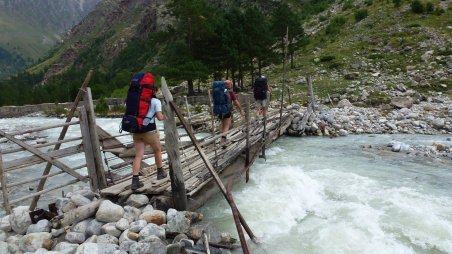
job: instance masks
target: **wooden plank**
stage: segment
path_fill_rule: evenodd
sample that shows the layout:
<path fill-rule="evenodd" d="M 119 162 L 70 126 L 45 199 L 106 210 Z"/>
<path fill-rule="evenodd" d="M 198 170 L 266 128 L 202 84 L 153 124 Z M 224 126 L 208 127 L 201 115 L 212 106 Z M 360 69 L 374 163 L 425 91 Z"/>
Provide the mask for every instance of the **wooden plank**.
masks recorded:
<path fill-rule="evenodd" d="M 33 197 L 39 196 L 41 195 L 57 189 L 68 186 L 76 183 L 80 181 L 78 179 L 74 179 L 70 181 L 63 184 L 58 185 L 50 188 L 48 189 L 42 190 L 29 195 L 24 196 L 20 198 L 13 200 L 10 201 L 10 204 L 15 204 Z"/>
<path fill-rule="evenodd" d="M 24 157 L 22 158 L 4 162 L 4 168 L 5 172 L 6 172 L 33 165 L 38 164 L 47 161 L 45 160 L 39 156 L 35 155 L 31 155 L 31 156 Z M 77 145 L 59 150 L 53 151 L 48 152 L 47 155 L 52 158 L 60 158 L 79 153 L 83 151 L 82 145 Z"/>
<path fill-rule="evenodd" d="M 76 141 L 83 139 L 80 137 L 76 137 L 78 138 L 75 138 L 63 140 L 58 141 L 44 144 L 42 144 L 34 146 L 36 148 L 41 148 L 58 144 L 61 144 Z M 8 150 L 3 151 L 3 154 L 8 154 L 23 151 L 27 150 L 19 146 L 19 148 L 16 148 Z"/>
<path fill-rule="evenodd" d="M 99 139 L 97 132 L 97 127 L 94 110 L 94 106 L 91 91 L 91 90 L 88 86 L 84 95 L 84 102 L 88 118 L 88 122 L 91 141 L 97 174 L 97 179 L 91 179 L 92 181 L 97 180 L 97 185 L 99 189 L 104 189 L 107 185 L 104 168 L 103 167 L 102 155 L 100 150 Z"/>
<path fill-rule="evenodd" d="M 80 119 L 80 127 L 81 133 L 83 140 L 85 158 L 87 165 L 88 173 L 90 180 L 90 186 L 93 191 L 97 191 L 99 188 L 97 178 L 96 165 L 94 157 L 93 147 L 91 143 L 91 136 L 89 127 L 88 118 L 86 111 L 85 106 L 81 106 L 79 111 Z"/>
<path fill-rule="evenodd" d="M 54 128 L 57 128 L 62 127 L 67 128 L 70 126 L 79 124 L 79 122 L 77 121 L 72 122 L 68 121 L 66 123 L 48 126 L 46 126 L 34 128 L 18 131 L 11 132 L 8 134 L 13 136 L 17 135 L 21 135 L 23 134 L 37 132 Z"/>
<path fill-rule="evenodd" d="M 64 171 L 61 171 L 46 175 L 45 175 L 35 178 L 30 179 L 23 181 L 18 182 L 7 185 L 7 188 L 9 188 L 25 184 L 34 182 L 44 178 L 48 178 L 51 177 L 65 173 Z M 75 170 L 83 168 L 87 166 L 88 165 L 85 164 L 78 166 L 72 169 L 74 169 Z"/>
<path fill-rule="evenodd" d="M 51 158 L 51 157 L 30 145 L 26 144 L 26 143 L 19 140 L 2 131 L 0 131 L 0 135 L 1 135 L 5 137 L 11 141 L 21 146 L 26 149 L 30 152 L 36 155 L 42 159 L 50 163 L 66 172 L 76 178 L 82 181 L 86 182 L 86 179 L 81 175 L 70 168 L 59 161 Z"/>
<path fill-rule="evenodd" d="M 181 167 L 179 147 L 180 146 L 179 141 L 178 133 L 174 116 L 174 114 L 169 103 L 173 102 L 173 98 L 167 86 L 166 81 L 162 76 L 161 83 L 162 92 L 165 102 L 163 106 L 163 112 L 165 116 L 164 125 L 165 141 L 168 157 L 170 178 L 171 180 L 171 191 L 175 207 L 177 210 L 182 211 L 186 210 L 187 205 L 187 201 L 185 189 L 185 185 Z M 189 130 L 192 131 L 191 126 Z"/>
<path fill-rule="evenodd" d="M 3 202 L 3 206 L 7 214 L 11 214 L 12 210 L 9 201 L 7 184 L 6 174 L 5 176 L 3 161 L 2 158 L 2 152 L 0 149 L 0 178 L 2 189 Z"/>
<path fill-rule="evenodd" d="M 84 82 L 79 90 L 77 95 L 71 108 L 66 118 L 66 122 L 71 122 L 71 120 L 85 91 L 85 89 L 88 85 L 91 79 L 94 70 L 90 70 L 85 78 Z M 39 196 L 37 196 L 33 198 L 33 199 L 30 206 L 30 210 L 32 211 L 36 208 L 38 200 L 39 200 Z M 69 127 L 65 126 L 60 133 L 58 140 L 62 140 L 64 139 L 67 132 L 68 128 Z M 39 183 L 37 188 L 37 192 L 43 189 L 47 178 L 43 178 Z M 47 163 L 46 167 L 42 175 L 48 175 L 52 166 L 52 164 L 51 163 Z M 60 148 L 61 144 L 56 144 L 53 150 L 57 150 Z"/>

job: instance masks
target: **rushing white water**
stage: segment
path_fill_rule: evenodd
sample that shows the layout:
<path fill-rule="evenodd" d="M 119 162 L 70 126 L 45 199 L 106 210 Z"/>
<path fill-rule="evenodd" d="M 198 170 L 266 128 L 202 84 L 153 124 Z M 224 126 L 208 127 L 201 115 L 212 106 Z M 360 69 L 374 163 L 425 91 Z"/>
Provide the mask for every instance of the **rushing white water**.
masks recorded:
<path fill-rule="evenodd" d="M 370 145 L 385 144 L 394 139 L 413 144 L 430 144 L 434 141 L 446 141 L 446 136 L 393 136 L 379 135 L 374 137 L 360 136 L 333 139 L 321 138 L 292 138 L 284 137 L 274 143 L 267 152 L 267 161 L 257 160 L 251 170 L 251 180 L 246 185 L 243 181 L 234 187 L 233 195 L 240 211 L 256 235 L 263 237 L 260 247 L 248 241 L 251 253 L 289 254 L 304 253 L 452 253 L 452 161 L 430 161 L 423 158 L 417 158 L 400 153 L 382 153 L 375 149 L 362 149 L 361 144 Z M 200 210 L 208 221 L 214 221 L 223 231 L 236 232 L 229 206 L 220 194 Z"/>

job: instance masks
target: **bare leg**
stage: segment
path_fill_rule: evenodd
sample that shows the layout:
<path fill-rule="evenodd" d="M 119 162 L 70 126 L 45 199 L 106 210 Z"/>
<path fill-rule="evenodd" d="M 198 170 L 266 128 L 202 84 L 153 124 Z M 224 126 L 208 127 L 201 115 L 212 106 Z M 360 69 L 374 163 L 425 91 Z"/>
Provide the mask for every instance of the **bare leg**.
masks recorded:
<path fill-rule="evenodd" d="M 229 131 L 231 124 L 231 117 L 227 118 L 223 118 L 222 121 L 222 133 L 227 133 L 225 132 Z"/>
<path fill-rule="evenodd" d="M 151 148 L 152 148 L 154 153 L 155 161 L 157 168 L 161 168 L 163 166 L 162 159 L 162 154 L 160 144 L 160 142 L 153 142 L 155 143 L 150 144 Z"/>
<path fill-rule="evenodd" d="M 133 163 L 133 170 L 132 172 L 134 176 L 137 176 L 139 173 L 141 165 L 141 162 L 143 158 L 145 145 L 143 142 L 134 142 L 134 148 L 135 146 L 136 154 Z"/>

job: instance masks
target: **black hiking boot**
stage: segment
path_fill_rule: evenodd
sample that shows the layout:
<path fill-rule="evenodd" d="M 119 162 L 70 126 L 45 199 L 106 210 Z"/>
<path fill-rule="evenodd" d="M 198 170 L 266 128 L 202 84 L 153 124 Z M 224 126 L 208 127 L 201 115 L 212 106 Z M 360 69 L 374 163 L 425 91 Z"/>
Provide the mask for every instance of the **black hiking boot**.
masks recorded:
<path fill-rule="evenodd" d="M 158 168 L 157 171 L 157 180 L 159 180 L 163 179 L 167 177 L 167 173 L 162 169 L 164 168 Z"/>
<path fill-rule="evenodd" d="M 220 146 L 223 148 L 221 149 L 226 149 L 227 147 L 227 138 L 224 136 L 221 137 Z"/>
<path fill-rule="evenodd" d="M 139 181 L 139 177 L 138 176 L 134 176 L 132 177 L 132 181 L 131 188 L 132 192 L 134 192 L 138 189 L 144 186 L 144 184 L 143 183 Z"/>

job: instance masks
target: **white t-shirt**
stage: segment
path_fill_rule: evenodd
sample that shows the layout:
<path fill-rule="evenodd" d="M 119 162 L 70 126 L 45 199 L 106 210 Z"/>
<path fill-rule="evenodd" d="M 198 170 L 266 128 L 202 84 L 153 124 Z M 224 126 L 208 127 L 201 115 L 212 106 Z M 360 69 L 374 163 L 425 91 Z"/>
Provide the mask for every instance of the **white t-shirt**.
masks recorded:
<path fill-rule="evenodd" d="M 148 118 L 150 118 L 150 122 L 148 123 L 155 123 L 155 116 L 154 116 L 156 112 L 161 112 L 162 110 L 162 105 L 160 100 L 156 98 L 152 98 L 151 103 L 148 112 L 149 113 L 145 116 Z"/>

